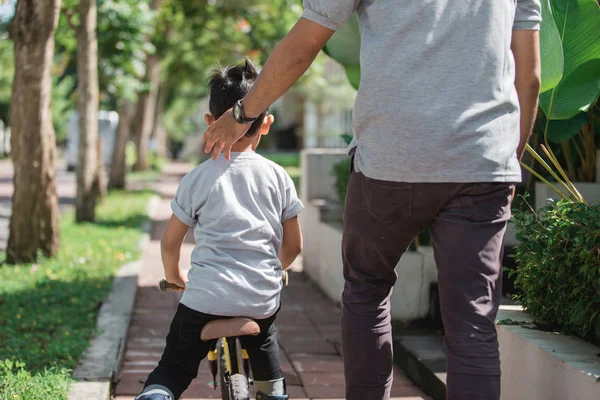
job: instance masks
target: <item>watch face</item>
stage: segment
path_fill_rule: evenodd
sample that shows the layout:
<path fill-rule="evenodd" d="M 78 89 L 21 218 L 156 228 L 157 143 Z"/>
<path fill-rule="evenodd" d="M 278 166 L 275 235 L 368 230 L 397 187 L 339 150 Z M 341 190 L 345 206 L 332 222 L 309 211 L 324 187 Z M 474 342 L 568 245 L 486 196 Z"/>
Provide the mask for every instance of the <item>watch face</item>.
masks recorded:
<path fill-rule="evenodd" d="M 241 118 L 241 112 L 240 108 L 238 104 L 235 104 L 233 108 L 233 116 L 236 121 L 239 121 Z"/>

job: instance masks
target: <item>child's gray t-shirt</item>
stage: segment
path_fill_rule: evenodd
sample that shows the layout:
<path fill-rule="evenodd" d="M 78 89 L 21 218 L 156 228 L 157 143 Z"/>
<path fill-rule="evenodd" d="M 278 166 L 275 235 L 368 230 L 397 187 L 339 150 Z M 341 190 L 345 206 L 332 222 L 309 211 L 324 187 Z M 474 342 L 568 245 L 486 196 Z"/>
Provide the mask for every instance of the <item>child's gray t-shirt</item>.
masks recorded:
<path fill-rule="evenodd" d="M 298 215 L 304 207 L 298 198 L 293 181 L 282 167 L 253 152 L 231 153 L 231 161 L 226 161 L 222 155 L 216 160 L 208 160 L 183 177 L 171 206 L 174 215 L 186 225 L 194 226 L 195 247 L 192 254 L 187 287 L 180 302 L 192 309 L 209 314 L 225 316 L 245 316 L 257 319 L 269 318 L 279 309 L 282 269 L 278 257 L 283 235 L 283 222 Z"/>

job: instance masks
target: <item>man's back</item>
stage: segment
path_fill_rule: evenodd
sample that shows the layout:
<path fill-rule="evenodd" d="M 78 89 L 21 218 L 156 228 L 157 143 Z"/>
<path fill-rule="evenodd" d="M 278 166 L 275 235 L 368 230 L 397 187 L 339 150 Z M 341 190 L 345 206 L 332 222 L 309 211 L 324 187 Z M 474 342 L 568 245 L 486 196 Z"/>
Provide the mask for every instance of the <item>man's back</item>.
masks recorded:
<path fill-rule="evenodd" d="M 181 302 L 194 310 L 213 315 L 237 316 L 241 315 L 261 319 L 269 317 L 277 311 L 281 286 L 281 267 L 278 257 L 283 235 L 282 223 L 292 215 L 296 215 L 303 208 L 297 197 L 292 181 L 282 168 L 253 152 L 233 153 L 231 163 L 222 158 L 203 163 L 183 179 L 172 207 L 176 216 L 189 225 L 194 225 L 196 246 L 192 254 L 192 267 L 188 275 L 189 280 Z"/>
<path fill-rule="evenodd" d="M 514 61 L 510 47 L 513 27 L 540 24 L 527 10 L 518 9 L 516 0 L 432 0 L 420 2 L 389 0 L 355 0 L 361 29 L 361 82 L 354 113 L 354 128 L 358 143 L 356 158 L 356 167 L 369 177 L 391 181 L 422 182 L 468 182 L 488 181 L 520 182 L 521 176 L 515 150 L 519 142 L 519 103 L 514 85 L 515 73 Z M 305 0 L 305 17 L 316 21 L 322 16 L 333 24 L 346 18 L 350 1 Z"/>

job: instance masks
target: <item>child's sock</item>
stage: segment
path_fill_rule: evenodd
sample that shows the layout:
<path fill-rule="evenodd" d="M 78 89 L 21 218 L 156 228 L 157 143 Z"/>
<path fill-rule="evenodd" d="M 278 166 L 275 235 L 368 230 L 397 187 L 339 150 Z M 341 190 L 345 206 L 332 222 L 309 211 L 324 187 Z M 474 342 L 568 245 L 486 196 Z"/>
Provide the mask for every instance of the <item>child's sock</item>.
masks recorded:
<path fill-rule="evenodd" d="M 285 383 L 284 378 L 274 380 L 266 381 L 254 381 L 254 385 L 256 392 L 261 392 L 268 395 L 275 395 L 277 396 L 286 394 Z"/>

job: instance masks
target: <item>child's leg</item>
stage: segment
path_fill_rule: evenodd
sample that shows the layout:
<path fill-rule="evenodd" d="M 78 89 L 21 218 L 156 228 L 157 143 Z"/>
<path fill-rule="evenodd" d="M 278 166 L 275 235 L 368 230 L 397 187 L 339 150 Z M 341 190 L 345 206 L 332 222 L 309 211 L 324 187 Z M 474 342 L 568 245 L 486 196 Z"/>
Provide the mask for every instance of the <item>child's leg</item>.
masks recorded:
<path fill-rule="evenodd" d="M 210 342 L 203 342 L 200 338 L 200 333 L 205 324 L 215 318 L 195 311 L 179 303 L 177 311 L 171 324 L 169 333 L 166 340 L 166 347 L 158 366 L 149 376 L 145 384 L 144 392 L 138 396 L 139 400 L 152 399 L 151 393 L 164 391 L 173 398 L 168 400 L 177 400 L 197 375 L 199 365 L 201 360 L 205 358 L 210 348 Z"/>
<path fill-rule="evenodd" d="M 264 395 L 277 396 L 285 396 L 286 392 L 284 379 L 282 370 L 276 329 L 274 324 L 275 316 L 262 320 L 256 320 L 261 329 L 261 333 L 256 336 L 246 336 L 241 338 L 242 345 L 248 351 L 254 380 L 254 386 L 257 393 L 261 391 Z M 267 398 L 283 399 L 288 397 L 269 397 Z"/>

